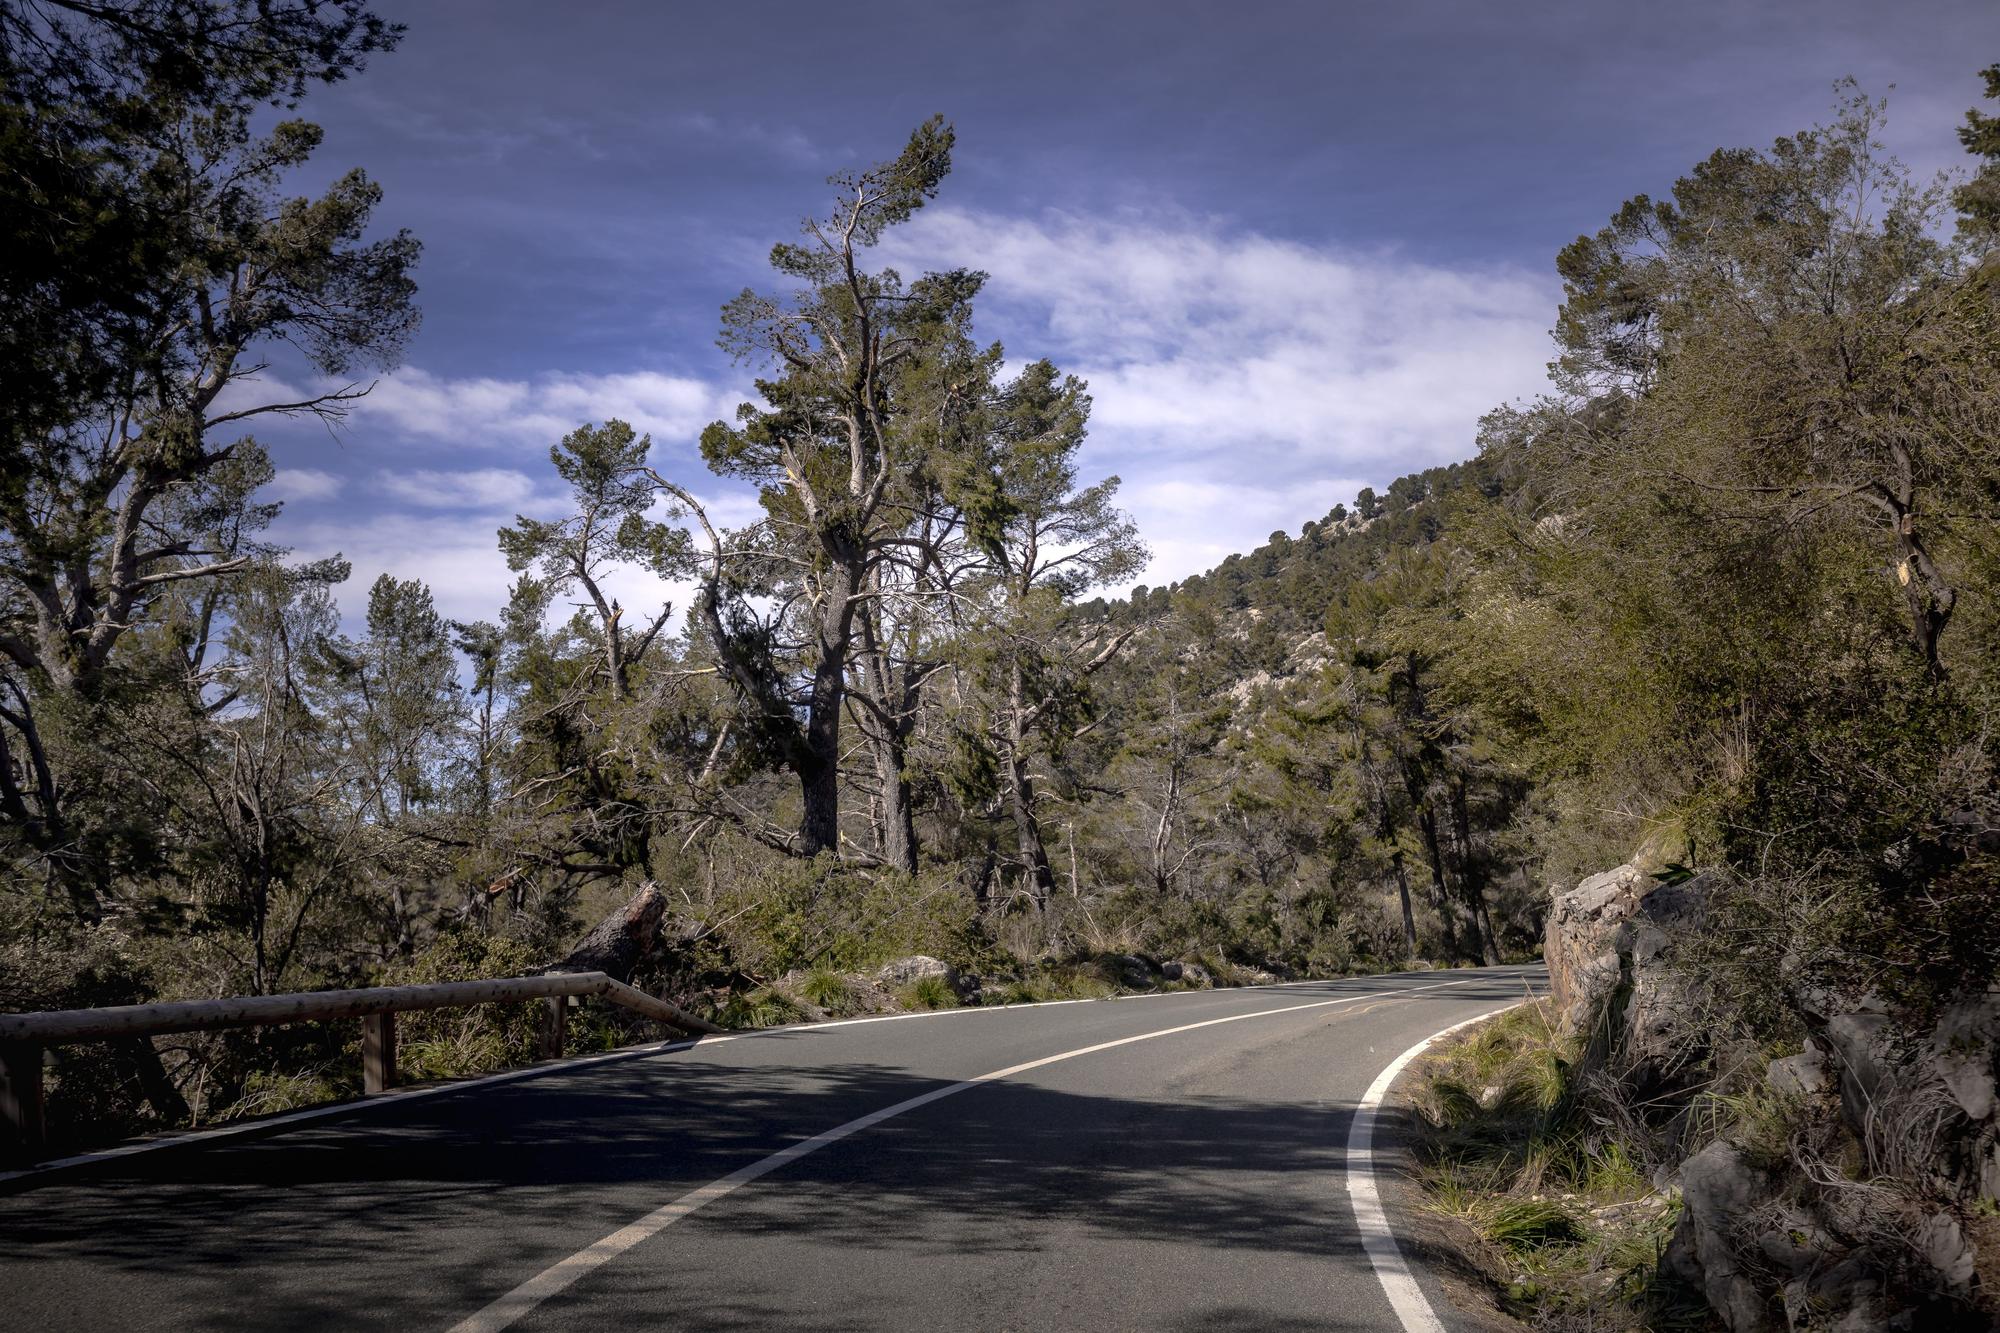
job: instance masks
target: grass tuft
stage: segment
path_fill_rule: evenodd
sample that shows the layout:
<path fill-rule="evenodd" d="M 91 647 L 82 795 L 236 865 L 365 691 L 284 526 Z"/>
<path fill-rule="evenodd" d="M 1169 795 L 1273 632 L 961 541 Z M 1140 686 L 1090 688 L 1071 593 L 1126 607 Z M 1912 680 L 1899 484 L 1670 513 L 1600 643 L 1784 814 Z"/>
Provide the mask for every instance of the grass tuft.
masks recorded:
<path fill-rule="evenodd" d="M 838 971 L 821 968 L 808 973 L 799 984 L 799 992 L 806 1001 L 833 1014 L 844 1014 L 855 1005 L 855 990 L 847 977 Z"/>
<path fill-rule="evenodd" d="M 937 1010 L 957 1007 L 959 1002 L 956 992 L 940 976 L 926 976 L 917 979 L 899 990 L 896 996 L 904 1008 L 915 1010 Z"/>
<path fill-rule="evenodd" d="M 1502 1304 L 1538 1328 L 1613 1333 L 1671 1327 L 1679 1317 L 1678 1295 L 1653 1281 L 1678 1212 L 1675 1200 L 1655 1194 L 1642 1166 L 1585 1115 L 1573 1079 L 1574 1046 L 1557 1031 L 1551 1006 L 1542 1001 L 1510 1011 L 1445 1044 L 1419 1064 L 1414 1094 L 1428 1208 L 1463 1223 L 1492 1247 L 1495 1265 L 1504 1263 Z"/>

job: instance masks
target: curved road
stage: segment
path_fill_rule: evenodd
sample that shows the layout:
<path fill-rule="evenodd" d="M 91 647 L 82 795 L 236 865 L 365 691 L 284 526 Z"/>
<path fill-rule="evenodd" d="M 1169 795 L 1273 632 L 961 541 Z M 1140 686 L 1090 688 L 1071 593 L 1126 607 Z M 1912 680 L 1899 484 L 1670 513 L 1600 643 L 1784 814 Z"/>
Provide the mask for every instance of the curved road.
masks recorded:
<path fill-rule="evenodd" d="M 644 1049 L 338 1110 L 263 1136 L 224 1137 L 116 1158 L 76 1173 L 55 1173 L 0 1198 L 0 1325 L 25 1330 L 351 1328 L 497 1330 L 1039 1329 L 1402 1330 L 1358 1236 L 1345 1165 L 1352 1111 L 1384 1067 L 1429 1034 L 1539 992 L 1544 973 L 1536 967 L 1425 973 L 824 1024 Z"/>

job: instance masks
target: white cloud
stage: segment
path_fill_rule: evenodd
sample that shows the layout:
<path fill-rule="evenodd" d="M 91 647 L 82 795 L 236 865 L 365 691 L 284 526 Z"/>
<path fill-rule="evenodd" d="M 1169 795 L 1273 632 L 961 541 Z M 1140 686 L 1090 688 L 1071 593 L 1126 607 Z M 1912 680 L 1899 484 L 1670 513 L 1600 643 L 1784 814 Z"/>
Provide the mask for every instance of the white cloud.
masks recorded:
<path fill-rule="evenodd" d="M 1179 214 L 1014 217 L 929 209 L 883 255 L 907 273 L 958 262 L 993 275 L 981 305 L 981 331 L 1006 339 L 1013 365 L 1045 354 L 1089 380 L 1096 407 L 1083 465 L 1086 481 L 1112 473 L 1155 558 L 1137 581 L 1158 583 L 1187 577 L 1322 514 L 1361 487 L 1473 454 L 1477 418 L 1497 404 L 1541 389 L 1548 352 L 1546 328 L 1559 297 L 1554 280 L 1505 269 L 1459 269 L 1282 240 Z M 350 429 L 405 447 L 439 443 L 498 451 L 521 466 L 383 473 L 375 487 L 395 508 L 327 527 L 301 550 L 344 548 L 356 560 L 358 588 L 379 568 L 430 579 L 452 614 L 492 615 L 509 582 L 487 523 L 421 516 L 421 510 L 562 513 L 541 454 L 580 423 L 620 417 L 653 437 L 681 481 L 700 479 L 690 446 L 705 423 L 730 416 L 744 391 L 729 381 L 644 371 L 604 374 L 553 372 L 525 378 L 450 378 L 411 368 L 388 377 L 354 408 Z M 717 520 L 731 526 L 757 516 L 749 489 L 712 480 Z M 667 591 L 639 578 L 627 603 L 638 610 Z"/>
<path fill-rule="evenodd" d="M 1132 583 L 1173 581 L 1214 568 L 1230 555 L 1246 552 L 1263 543 L 1273 531 L 1296 532 L 1306 518 L 1318 518 L 1368 483 L 1350 478 L 1331 477 L 1288 486 L 1271 486 L 1252 479 L 1253 472 L 1236 481 L 1181 477 L 1170 477 L 1120 488 L 1120 501 L 1134 516 L 1154 558 L 1145 574 Z"/>
<path fill-rule="evenodd" d="M 732 416 L 742 394 L 703 380 L 645 370 L 615 374 L 550 373 L 530 379 L 448 378 L 410 367 L 385 377 L 351 412 L 355 426 L 376 422 L 416 438 L 511 451 L 526 446 L 544 450 L 584 423 L 621 418 L 665 447 L 685 447 L 711 421 Z"/>
<path fill-rule="evenodd" d="M 340 554 L 352 563 L 352 574 L 335 594 L 350 628 L 357 627 L 366 612 L 368 589 L 381 574 L 424 581 L 431 589 L 439 612 L 449 618 L 465 620 L 496 619 L 516 577 L 498 551 L 493 524 L 439 521 L 416 513 L 382 513 L 366 519 L 294 525 L 286 534 L 297 562 Z M 649 618 L 667 601 L 678 609 L 686 605 L 688 590 L 635 567 L 613 570 L 601 581 L 606 590 L 634 612 Z M 551 608 L 551 621 L 566 620 L 576 609 L 565 601 Z"/>
<path fill-rule="evenodd" d="M 339 496 L 345 485 L 345 479 L 332 473 L 313 468 L 281 468 L 259 494 L 259 498 L 280 501 L 314 501 L 329 500 Z"/>
<path fill-rule="evenodd" d="M 1124 499 L 1156 554 L 1144 581 L 1179 579 L 1262 542 L 1273 529 L 1295 530 L 1365 484 L 1380 487 L 1400 474 L 1471 456 L 1478 417 L 1500 403 L 1539 390 L 1549 352 L 1546 328 L 1559 296 L 1554 281 L 1511 270 L 1460 270 L 1279 240 L 1180 215 L 999 217 L 960 210 L 930 209 L 893 245 L 891 259 L 905 270 L 959 263 L 989 272 L 981 328 L 1005 337 L 1013 363 L 1046 354 L 1089 381 L 1096 407 L 1085 468 L 1124 476 Z"/>
<path fill-rule="evenodd" d="M 525 473 L 509 469 L 487 468 L 462 471 L 417 470 L 403 473 L 384 473 L 378 479 L 378 485 L 383 492 L 410 505 L 426 508 L 444 508 L 510 510 L 534 494 L 535 484 Z"/>

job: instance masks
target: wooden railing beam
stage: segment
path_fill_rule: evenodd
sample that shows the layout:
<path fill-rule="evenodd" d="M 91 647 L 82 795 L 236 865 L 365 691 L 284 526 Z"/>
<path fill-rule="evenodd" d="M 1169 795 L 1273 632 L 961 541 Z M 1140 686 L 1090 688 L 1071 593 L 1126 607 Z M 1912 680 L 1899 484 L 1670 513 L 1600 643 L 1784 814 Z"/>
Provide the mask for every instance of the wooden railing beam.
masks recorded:
<path fill-rule="evenodd" d="M 46 1046 L 71 1042 L 357 1018 L 362 1020 L 363 1085 L 369 1095 L 386 1091 L 397 1083 L 395 1014 L 417 1010 L 539 1000 L 546 1004 L 541 1045 L 544 1056 L 560 1055 L 571 997 L 596 996 L 684 1034 L 720 1032 L 714 1025 L 599 971 L 484 980 L 108 1007 L 97 1009 L 0 1014 L 0 1147 L 35 1153 L 45 1141 L 42 1064 Z"/>

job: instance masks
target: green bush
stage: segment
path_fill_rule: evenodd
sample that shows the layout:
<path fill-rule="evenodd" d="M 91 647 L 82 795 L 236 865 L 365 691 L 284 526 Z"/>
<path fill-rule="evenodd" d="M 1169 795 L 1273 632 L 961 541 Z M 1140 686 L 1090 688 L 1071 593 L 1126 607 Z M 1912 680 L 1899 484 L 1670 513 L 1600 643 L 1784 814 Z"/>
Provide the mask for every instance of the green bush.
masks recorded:
<path fill-rule="evenodd" d="M 469 1076 L 532 1062 L 539 1054 L 543 1007 L 539 1001 L 414 1011 L 398 1016 L 398 1061 L 403 1077 L 411 1081 Z M 441 935 L 409 962 L 383 977 L 384 984 L 426 984 L 523 975 L 539 964 L 525 944 L 507 937 L 463 930 Z"/>
<path fill-rule="evenodd" d="M 802 969 L 860 969 L 917 952 L 963 962 L 976 943 L 977 933 L 971 900 L 948 867 L 913 876 L 842 868 L 830 855 L 809 862 L 792 859 L 769 860 L 725 894 L 716 911 L 739 967 L 752 975 L 774 976 Z"/>

